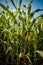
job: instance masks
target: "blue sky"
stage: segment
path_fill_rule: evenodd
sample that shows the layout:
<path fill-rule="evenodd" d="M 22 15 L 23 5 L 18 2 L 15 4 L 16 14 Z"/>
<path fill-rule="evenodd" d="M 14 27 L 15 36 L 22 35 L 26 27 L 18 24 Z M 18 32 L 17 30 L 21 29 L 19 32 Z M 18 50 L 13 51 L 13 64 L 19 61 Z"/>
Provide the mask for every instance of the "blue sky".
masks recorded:
<path fill-rule="evenodd" d="M 43 0 L 34 0 L 32 4 L 32 10 L 31 8 L 32 11 L 38 8 L 43 8 Z M 10 5 L 10 10 L 14 10 L 15 9 L 12 4 L 11 1 L 12 0 L 7 0 L 9 7 Z M 6 6 L 7 5 L 5 1 L 6 0 L 0 0 L 0 2 L 4 4 Z M 34 15 L 37 16 L 41 14 L 43 14 L 43 11 L 41 11 L 37 14 Z M 26 0 L 22 0 L 22 4 L 26 4 Z M 14 1 L 16 5 L 16 0 L 14 0 Z M 27 0 L 30 1 L 32 0 Z M 19 0 L 18 1 L 19 3 Z M 0 11 L 1 11 L 1 10 L 0 9 Z"/>

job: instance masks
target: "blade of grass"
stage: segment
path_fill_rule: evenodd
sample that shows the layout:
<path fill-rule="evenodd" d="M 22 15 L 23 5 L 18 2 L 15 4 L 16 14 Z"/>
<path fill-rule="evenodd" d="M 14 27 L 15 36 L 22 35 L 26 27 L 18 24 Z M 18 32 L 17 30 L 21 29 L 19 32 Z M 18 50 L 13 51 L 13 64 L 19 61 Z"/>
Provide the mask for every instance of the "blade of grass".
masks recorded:
<path fill-rule="evenodd" d="M 12 3 L 15 8 L 16 10 L 17 8 L 13 0 L 11 0 Z"/>
<path fill-rule="evenodd" d="M 7 11 L 8 14 L 15 19 L 15 18 L 12 12 L 9 11 L 7 7 L 6 9 L 6 5 L 5 7 L 1 2 L 0 5 L 5 11 Z"/>
<path fill-rule="evenodd" d="M 31 11 L 32 4 L 33 0 L 31 0 L 27 8 L 28 10 L 28 16 Z"/>

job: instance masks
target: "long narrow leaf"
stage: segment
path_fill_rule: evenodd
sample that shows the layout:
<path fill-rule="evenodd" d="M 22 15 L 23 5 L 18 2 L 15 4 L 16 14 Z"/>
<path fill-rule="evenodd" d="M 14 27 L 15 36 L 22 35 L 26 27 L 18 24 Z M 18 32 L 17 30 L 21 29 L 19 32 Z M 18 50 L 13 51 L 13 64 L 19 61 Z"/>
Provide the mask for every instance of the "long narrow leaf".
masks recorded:
<path fill-rule="evenodd" d="M 11 0 L 12 3 L 15 8 L 16 10 L 17 8 L 13 0 Z"/>
<path fill-rule="evenodd" d="M 9 16 L 15 20 L 15 16 L 14 16 L 12 12 L 8 10 L 8 8 L 1 3 L 0 2 L 0 6 L 9 14 Z M 15 22 L 16 22 L 17 21 L 15 21 Z"/>
<path fill-rule="evenodd" d="M 33 19 L 32 24 L 31 22 L 30 28 L 34 25 L 37 19 L 43 15 L 41 15 L 39 16 L 35 19 Z"/>
<path fill-rule="evenodd" d="M 43 51 L 38 51 L 40 50 L 34 52 L 37 53 L 42 57 L 43 57 Z"/>
<path fill-rule="evenodd" d="M 29 22 L 32 18 L 33 18 L 34 14 L 40 11 L 43 11 L 43 9 L 36 9 L 36 10 L 31 12 L 28 17 Z"/>
<path fill-rule="evenodd" d="M 18 9 L 19 11 L 21 6 L 22 0 L 20 0 Z"/>
<path fill-rule="evenodd" d="M 22 0 L 20 0 L 19 6 L 20 5 L 21 7 Z"/>
<path fill-rule="evenodd" d="M 33 0 L 31 0 L 31 1 L 28 6 L 28 16 L 31 11 L 32 4 Z"/>
<path fill-rule="evenodd" d="M 32 16 L 32 18 L 34 14 L 40 11 L 43 11 L 43 9 L 36 9 L 36 10 L 31 12 L 29 16 L 29 17 Z"/>
<path fill-rule="evenodd" d="M 8 12 L 8 14 L 12 16 L 14 18 L 15 18 L 13 14 L 7 9 L 9 8 L 7 8 L 2 4 L 0 2 L 0 5 L 4 10 Z"/>

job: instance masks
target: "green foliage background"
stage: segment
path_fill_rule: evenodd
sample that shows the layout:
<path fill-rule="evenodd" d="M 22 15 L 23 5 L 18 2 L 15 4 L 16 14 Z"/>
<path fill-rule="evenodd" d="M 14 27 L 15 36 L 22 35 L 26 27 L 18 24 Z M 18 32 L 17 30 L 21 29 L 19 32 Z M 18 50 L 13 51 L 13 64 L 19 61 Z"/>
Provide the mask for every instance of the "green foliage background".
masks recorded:
<path fill-rule="evenodd" d="M 0 65 L 21 65 L 19 64 L 24 65 L 43 65 L 43 14 L 42 14 L 39 16 L 35 18 L 33 17 L 35 13 L 40 12 L 38 11 L 43 11 L 43 9 L 38 9 L 34 11 L 31 12 L 31 9 L 33 0 L 31 0 L 29 4 L 27 5 L 23 5 L 23 6 L 26 10 L 25 12 L 23 8 L 21 12 L 21 8 L 22 0 L 20 0 L 19 5 L 18 3 L 18 7 L 16 7 L 15 2 L 14 4 L 13 0 L 11 0 L 12 3 L 16 10 L 14 11 L 16 12 L 12 12 L 9 10 L 9 6 L 4 6 L 1 2 L 0 5 L 3 9 L 3 10 L 0 14 Z"/>

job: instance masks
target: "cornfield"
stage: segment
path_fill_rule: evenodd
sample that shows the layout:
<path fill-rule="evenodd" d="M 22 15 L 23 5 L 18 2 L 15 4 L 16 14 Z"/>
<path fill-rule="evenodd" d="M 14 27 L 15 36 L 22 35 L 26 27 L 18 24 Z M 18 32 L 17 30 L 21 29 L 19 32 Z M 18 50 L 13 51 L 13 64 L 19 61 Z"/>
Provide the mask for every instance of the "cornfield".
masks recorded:
<path fill-rule="evenodd" d="M 42 14 L 35 18 L 34 16 L 35 14 L 36 13 L 40 11 L 43 11 L 43 9 L 37 9 L 31 12 L 31 11 L 33 0 L 30 1 L 28 5 L 27 4 L 23 5 L 22 4 L 22 0 L 20 0 L 18 5 L 16 7 L 16 5 L 13 0 L 11 0 L 11 2 L 15 9 L 15 11 L 11 11 L 9 10 L 9 6 L 6 6 L 1 3 L 0 2 L 0 7 L 3 9 L 0 14 L 0 65 L 43 65 L 43 14 Z M 29 0 L 25 1 L 28 3 L 27 1 Z M 22 7 L 22 11 L 21 9 Z"/>

